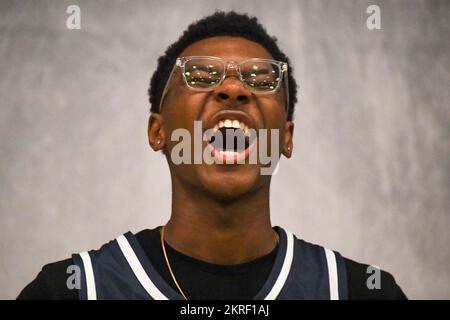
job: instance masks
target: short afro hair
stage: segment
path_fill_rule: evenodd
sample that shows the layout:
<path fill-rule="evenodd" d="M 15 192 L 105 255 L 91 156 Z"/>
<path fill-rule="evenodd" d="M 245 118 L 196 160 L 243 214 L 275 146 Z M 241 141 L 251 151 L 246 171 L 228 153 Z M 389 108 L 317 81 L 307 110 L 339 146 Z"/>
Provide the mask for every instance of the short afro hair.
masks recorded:
<path fill-rule="evenodd" d="M 192 44 L 203 39 L 219 36 L 224 36 L 241 37 L 260 44 L 270 53 L 275 60 L 283 61 L 289 64 L 288 80 L 289 84 L 289 104 L 287 114 L 287 119 L 292 121 L 295 104 L 297 101 L 297 85 L 293 75 L 293 70 L 286 55 L 279 49 L 276 38 L 269 36 L 266 30 L 258 21 L 256 17 L 250 17 L 246 14 L 240 14 L 233 11 L 227 12 L 218 11 L 213 14 L 203 18 L 189 25 L 180 38 L 166 49 L 165 54 L 158 58 L 158 65 L 151 79 L 148 91 L 151 108 L 150 112 L 159 113 L 159 106 L 162 94 L 176 60 L 183 50 Z"/>

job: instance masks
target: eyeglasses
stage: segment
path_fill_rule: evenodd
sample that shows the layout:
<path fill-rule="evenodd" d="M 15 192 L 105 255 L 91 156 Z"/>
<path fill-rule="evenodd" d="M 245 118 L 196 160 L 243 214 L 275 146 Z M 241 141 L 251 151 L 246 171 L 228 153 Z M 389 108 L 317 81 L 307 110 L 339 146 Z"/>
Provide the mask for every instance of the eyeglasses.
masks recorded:
<path fill-rule="evenodd" d="M 200 91 L 210 91 L 222 84 L 226 77 L 228 69 L 235 69 L 241 82 L 251 91 L 256 94 L 268 94 L 276 92 L 285 77 L 286 107 L 289 103 L 287 74 L 288 68 L 288 64 L 284 62 L 268 59 L 252 58 L 242 60 L 238 62 L 232 61 L 228 61 L 218 57 L 206 56 L 178 57 L 166 84 L 161 98 L 159 111 L 161 111 L 164 99 L 167 93 L 169 84 L 174 72 L 177 67 L 181 68 L 183 78 L 187 87 L 193 90 Z"/>

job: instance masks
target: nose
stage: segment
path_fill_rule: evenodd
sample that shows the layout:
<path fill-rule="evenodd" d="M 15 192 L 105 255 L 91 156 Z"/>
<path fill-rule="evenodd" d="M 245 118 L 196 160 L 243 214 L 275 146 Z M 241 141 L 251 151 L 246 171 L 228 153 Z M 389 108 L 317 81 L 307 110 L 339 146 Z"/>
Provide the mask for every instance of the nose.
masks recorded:
<path fill-rule="evenodd" d="M 240 104 L 242 105 L 248 103 L 251 97 L 251 93 L 243 84 L 240 80 L 238 75 L 233 75 L 224 79 L 223 83 L 215 89 L 214 95 L 217 100 L 222 103 L 226 103 L 226 102 L 234 104 Z"/>

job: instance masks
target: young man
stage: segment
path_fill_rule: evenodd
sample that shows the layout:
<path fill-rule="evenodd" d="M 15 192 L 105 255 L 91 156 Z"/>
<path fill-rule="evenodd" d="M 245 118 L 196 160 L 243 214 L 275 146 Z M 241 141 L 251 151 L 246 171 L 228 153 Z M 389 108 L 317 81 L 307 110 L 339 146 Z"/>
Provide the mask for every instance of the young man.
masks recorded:
<path fill-rule="evenodd" d="M 149 92 L 152 107 L 148 130 L 149 142 L 154 151 L 164 151 L 170 169 L 172 185 L 172 216 L 165 226 L 133 234 L 128 232 L 98 249 L 76 254 L 70 259 L 46 265 L 36 279 L 21 292 L 19 299 L 385 299 L 406 299 L 390 274 L 381 271 L 378 285 L 370 286 L 368 267 L 343 257 L 338 253 L 299 239 L 281 227 L 272 227 L 270 217 L 269 194 L 272 170 L 281 154 L 290 159 L 293 149 L 293 115 L 296 98 L 296 85 L 288 59 L 255 18 L 230 12 L 214 14 L 192 24 L 159 60 L 158 67 L 153 76 Z M 78 288 L 69 289 L 67 271 L 72 266 L 80 274 Z M 274 161 L 264 162 L 260 153 L 250 161 L 258 148 L 267 152 Z"/>

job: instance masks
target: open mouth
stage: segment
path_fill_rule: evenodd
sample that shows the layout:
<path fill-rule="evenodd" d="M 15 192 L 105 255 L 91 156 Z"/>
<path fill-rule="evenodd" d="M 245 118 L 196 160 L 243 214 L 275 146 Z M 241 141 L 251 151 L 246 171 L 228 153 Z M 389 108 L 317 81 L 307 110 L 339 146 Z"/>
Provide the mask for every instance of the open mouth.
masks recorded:
<path fill-rule="evenodd" d="M 254 130 L 249 129 L 248 125 L 244 122 L 236 119 L 223 119 L 216 123 L 213 128 L 213 134 L 210 138 L 208 144 L 212 155 L 218 160 L 224 163 L 239 163 L 246 159 L 249 155 L 252 147 L 257 137 L 253 134 Z"/>

